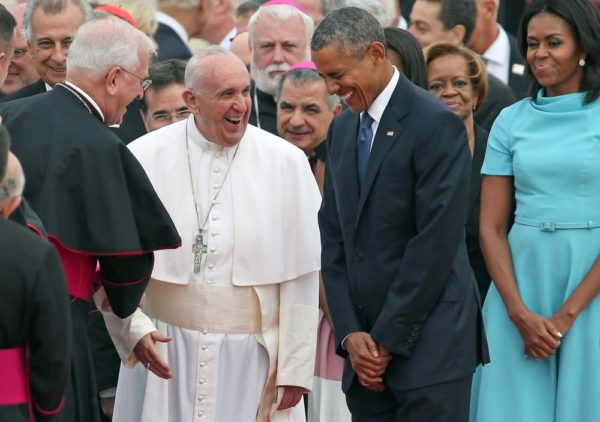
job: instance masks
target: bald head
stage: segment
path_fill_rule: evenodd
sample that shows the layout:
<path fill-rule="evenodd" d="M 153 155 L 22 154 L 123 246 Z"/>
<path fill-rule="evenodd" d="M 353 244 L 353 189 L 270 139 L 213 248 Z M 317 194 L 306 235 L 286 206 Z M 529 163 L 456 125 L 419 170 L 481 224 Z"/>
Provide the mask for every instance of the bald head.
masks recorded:
<path fill-rule="evenodd" d="M 230 50 L 244 63 L 250 72 L 250 54 L 249 35 L 247 31 L 238 34 L 232 41 L 230 46 Z"/>
<path fill-rule="evenodd" d="M 23 192 L 25 181 L 23 170 L 19 161 L 15 155 L 9 152 L 5 176 L 0 183 L 0 213 L 4 218 L 8 218 L 16 208 L 20 205 L 22 192 Z"/>

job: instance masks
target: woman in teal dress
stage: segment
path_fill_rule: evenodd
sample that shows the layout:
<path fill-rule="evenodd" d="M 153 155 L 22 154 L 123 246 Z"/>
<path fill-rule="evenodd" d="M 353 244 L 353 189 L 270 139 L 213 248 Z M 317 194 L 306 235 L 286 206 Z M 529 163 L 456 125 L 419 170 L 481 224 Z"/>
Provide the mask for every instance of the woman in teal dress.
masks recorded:
<path fill-rule="evenodd" d="M 600 422 L 600 205 L 600 15 L 589 0 L 536 0 L 527 9 L 521 23 L 520 48 L 528 63 L 528 71 L 533 77 L 531 96 L 504 110 L 497 119 L 490 134 L 483 169 L 480 237 L 486 264 L 494 282 L 484 304 L 484 316 L 492 363 L 478 369 L 473 382 L 471 422 Z M 514 225 L 508 228 L 512 206 L 516 205 Z"/>

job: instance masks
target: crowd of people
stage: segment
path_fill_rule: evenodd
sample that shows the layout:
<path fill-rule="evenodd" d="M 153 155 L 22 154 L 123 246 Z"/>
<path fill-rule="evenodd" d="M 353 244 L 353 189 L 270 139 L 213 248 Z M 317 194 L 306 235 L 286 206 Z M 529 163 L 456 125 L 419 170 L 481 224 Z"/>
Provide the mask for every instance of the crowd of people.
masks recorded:
<path fill-rule="evenodd" d="M 600 166 L 600 11 L 593 0 L 531 0 L 512 7 L 499 0 L 104 0 L 28 0 L 0 7 L 0 421 L 116 422 L 350 422 L 436 421 L 445 422 L 593 422 L 600 418 L 600 298 Z M 499 21 L 516 13 L 518 36 L 512 34 L 513 23 Z"/>

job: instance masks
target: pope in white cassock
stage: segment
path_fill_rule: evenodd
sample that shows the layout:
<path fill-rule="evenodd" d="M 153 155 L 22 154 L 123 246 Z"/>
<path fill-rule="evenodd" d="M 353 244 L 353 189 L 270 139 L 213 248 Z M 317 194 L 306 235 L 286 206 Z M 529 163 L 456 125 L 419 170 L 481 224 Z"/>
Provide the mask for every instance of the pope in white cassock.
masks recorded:
<path fill-rule="evenodd" d="M 230 52 L 219 47 L 208 47 L 192 58 L 186 68 L 184 100 L 193 114 L 187 119 L 152 132 L 130 144 L 130 149 L 142 165 L 173 220 L 182 240 L 182 248 L 155 252 L 155 264 L 143 307 L 124 321 L 112 314 L 100 290 L 95 296 L 123 362 L 120 373 L 113 419 L 117 422 L 214 421 L 218 422 L 285 421 L 303 421 L 304 415 L 301 396 L 312 387 L 318 313 L 318 274 L 320 262 L 320 242 L 317 222 L 320 194 L 303 152 L 282 139 L 247 124 L 250 108 L 250 80 L 244 64 Z"/>

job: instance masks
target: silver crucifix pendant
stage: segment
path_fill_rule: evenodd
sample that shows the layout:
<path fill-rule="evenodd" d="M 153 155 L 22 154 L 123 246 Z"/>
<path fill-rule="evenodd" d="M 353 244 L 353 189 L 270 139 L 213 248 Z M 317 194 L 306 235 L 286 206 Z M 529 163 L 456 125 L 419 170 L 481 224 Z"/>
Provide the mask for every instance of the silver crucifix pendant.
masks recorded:
<path fill-rule="evenodd" d="M 193 269 L 194 273 L 199 273 L 201 268 L 202 255 L 207 253 L 207 245 L 203 241 L 203 236 L 201 232 L 196 236 L 196 240 L 194 244 L 192 249 L 194 256 L 194 265 Z"/>

